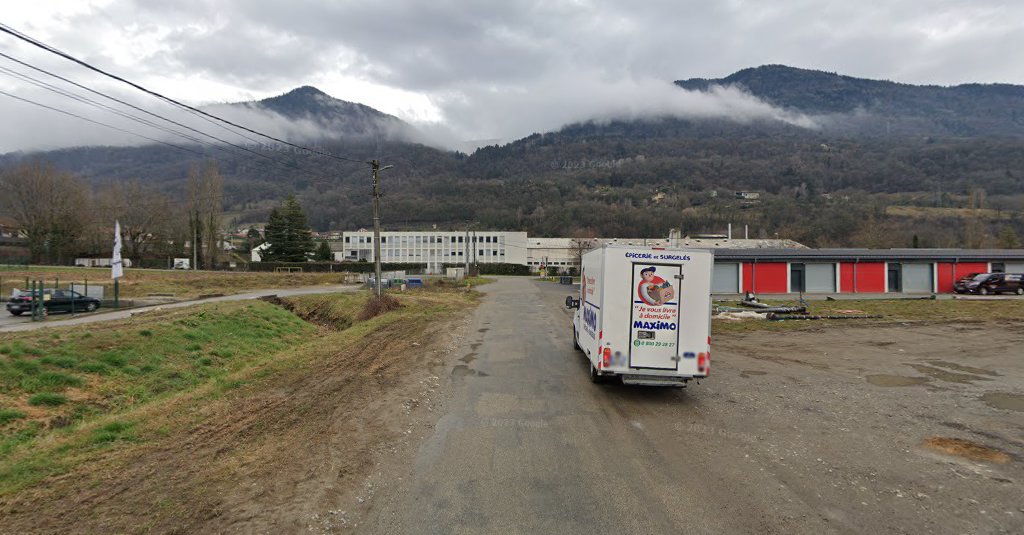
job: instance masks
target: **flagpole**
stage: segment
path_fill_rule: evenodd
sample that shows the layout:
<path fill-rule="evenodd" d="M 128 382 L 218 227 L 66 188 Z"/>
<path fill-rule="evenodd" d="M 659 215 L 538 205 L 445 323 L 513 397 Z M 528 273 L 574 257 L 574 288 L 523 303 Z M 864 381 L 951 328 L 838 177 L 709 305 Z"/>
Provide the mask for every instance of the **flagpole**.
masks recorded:
<path fill-rule="evenodd" d="M 123 274 L 123 269 L 121 253 L 122 246 L 119 221 L 115 219 L 115 233 L 113 251 L 111 262 L 112 273 L 111 274 L 114 281 L 114 307 L 119 309 L 119 279 Z"/>

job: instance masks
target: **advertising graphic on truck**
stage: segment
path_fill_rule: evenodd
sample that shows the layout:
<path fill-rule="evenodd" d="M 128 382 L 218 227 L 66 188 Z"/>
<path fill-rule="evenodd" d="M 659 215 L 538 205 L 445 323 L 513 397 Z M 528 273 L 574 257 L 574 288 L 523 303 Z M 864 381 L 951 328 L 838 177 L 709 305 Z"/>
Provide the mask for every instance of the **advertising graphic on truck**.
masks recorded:
<path fill-rule="evenodd" d="M 574 344 L 590 359 L 591 377 L 596 381 L 617 378 L 628 384 L 668 385 L 681 386 L 690 380 L 708 377 L 710 365 L 710 290 L 713 255 L 710 251 L 649 249 L 621 246 L 608 246 L 583 254 L 579 299 L 568 297 L 566 305 L 576 309 L 573 321 Z"/>

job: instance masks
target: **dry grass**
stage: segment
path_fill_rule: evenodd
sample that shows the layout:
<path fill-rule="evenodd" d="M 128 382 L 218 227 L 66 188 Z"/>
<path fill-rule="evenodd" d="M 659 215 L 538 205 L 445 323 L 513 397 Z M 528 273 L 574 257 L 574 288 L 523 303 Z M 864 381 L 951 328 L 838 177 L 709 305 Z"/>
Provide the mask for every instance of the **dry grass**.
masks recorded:
<path fill-rule="evenodd" d="M 182 271 L 139 269 L 127 269 L 119 284 L 121 296 L 127 298 L 139 298 L 156 295 L 163 295 L 184 299 L 216 294 L 228 295 L 261 288 L 288 288 L 292 287 L 341 284 L 345 282 L 345 273 L 292 273 L 246 272 Z M 33 280 L 42 280 L 48 288 L 59 283 L 62 287 L 71 282 L 105 286 L 107 295 L 112 296 L 113 292 L 109 269 L 93 268 L 59 268 L 33 267 L 29 270 L 0 270 L 0 292 L 6 296 L 12 287 L 24 288 L 26 278 Z"/>
<path fill-rule="evenodd" d="M 388 294 L 371 297 L 365 304 L 358 318 L 361 321 L 365 321 L 390 311 L 396 310 L 402 306 L 398 299 Z"/>
<path fill-rule="evenodd" d="M 1003 464 L 1010 462 L 1010 456 L 1004 452 L 979 444 L 963 439 L 956 438 L 936 437 L 930 437 L 923 442 L 925 447 L 947 454 L 967 458 L 973 460 L 991 462 Z"/>
<path fill-rule="evenodd" d="M 813 315 L 882 315 L 880 319 L 785 321 L 746 320 L 734 321 L 713 319 L 713 332 L 718 333 L 741 332 L 756 330 L 783 331 L 798 329 L 821 329 L 829 326 L 876 325 L 896 323 L 968 323 L 991 322 L 1018 322 L 1024 320 L 1024 301 L 1020 300 L 886 299 L 809 301 L 809 313 Z M 773 305 L 795 305 L 793 301 L 765 301 Z M 734 302 L 722 302 L 728 306 L 739 306 Z"/>
<path fill-rule="evenodd" d="M 914 218 L 937 217 L 959 218 L 963 219 L 972 218 L 976 218 L 1000 220 L 1007 220 L 1012 219 L 1014 212 L 1000 211 L 989 209 L 958 208 L 948 207 L 893 206 L 887 206 L 885 209 L 886 215 L 893 216 Z"/>
<path fill-rule="evenodd" d="M 6 497 L 32 487 L 44 478 L 79 470 L 93 471 L 99 467 L 92 464 L 107 456 L 111 447 L 123 453 L 183 432 L 196 424 L 191 418 L 225 397 L 265 395 L 267 385 L 288 376 L 298 380 L 322 375 L 321 364 L 340 350 L 363 347 L 384 328 L 396 335 L 385 337 L 391 343 L 424 333 L 428 326 L 467 310 L 478 301 L 478 293 L 448 290 L 429 290 L 402 295 L 400 307 L 384 311 L 399 301 L 390 295 L 373 319 L 358 319 L 371 297 L 369 292 L 301 296 L 274 303 L 224 303 L 168 312 L 146 318 L 109 322 L 97 327 L 67 329 L 58 334 L 48 331 L 0 336 L 0 348 L 5 348 L 4 361 L 39 361 L 41 369 L 25 372 L 33 378 L 52 369 L 68 369 L 87 379 L 81 387 L 41 387 L 44 392 L 63 392 L 69 401 L 64 406 L 30 406 L 22 375 L 5 382 L 7 390 L 0 390 L 0 408 L 6 409 L 5 425 L 0 425 L 0 515 Z M 299 319 L 315 314 L 320 330 Z M 93 360 L 104 359 L 110 363 L 101 368 L 89 367 Z M 50 343 L 45 351 L 25 352 Z M 76 362 L 61 360 L 74 354 Z M 192 408 L 182 413 L 182 404 Z"/>

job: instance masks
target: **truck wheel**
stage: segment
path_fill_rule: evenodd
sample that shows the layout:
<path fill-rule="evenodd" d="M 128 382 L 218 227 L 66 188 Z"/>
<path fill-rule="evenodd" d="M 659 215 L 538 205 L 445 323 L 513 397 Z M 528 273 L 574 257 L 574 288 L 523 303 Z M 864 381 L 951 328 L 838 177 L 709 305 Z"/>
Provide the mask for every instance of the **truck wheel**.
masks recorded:
<path fill-rule="evenodd" d="M 1015 291 L 1016 295 L 1024 295 L 1024 287 L 1020 287 Z"/>
<path fill-rule="evenodd" d="M 988 295 L 989 292 L 987 288 L 982 287 L 978 291 L 980 295 Z"/>
<path fill-rule="evenodd" d="M 590 378 L 592 383 L 597 384 L 601 384 L 605 382 L 605 379 L 599 375 L 595 367 L 591 363 L 590 368 Z"/>
<path fill-rule="evenodd" d="M 575 350 L 580 351 L 582 350 L 578 343 L 577 331 L 576 331 L 574 327 L 573 334 L 573 345 Z"/>
<path fill-rule="evenodd" d="M 21 311 L 11 311 L 11 314 L 15 316 L 21 316 L 23 312 Z"/>

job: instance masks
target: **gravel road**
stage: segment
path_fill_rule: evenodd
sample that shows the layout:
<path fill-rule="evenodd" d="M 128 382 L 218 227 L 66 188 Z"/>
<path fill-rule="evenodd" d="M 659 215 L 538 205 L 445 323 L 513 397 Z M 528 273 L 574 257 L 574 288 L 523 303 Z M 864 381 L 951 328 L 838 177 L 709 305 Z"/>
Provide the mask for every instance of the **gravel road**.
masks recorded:
<path fill-rule="evenodd" d="M 525 279 L 506 278 L 480 289 L 488 294 L 454 363 L 447 370 L 452 387 L 436 425 L 406 459 L 395 459 L 357 529 L 375 533 L 802 533 L 1019 533 L 1024 531 L 1024 395 L 1024 324 L 836 326 L 790 333 L 748 333 L 715 339 L 712 377 L 683 391 L 590 384 L 584 357 L 572 349 L 570 314 L 560 305 L 573 288 Z"/>

